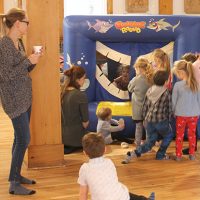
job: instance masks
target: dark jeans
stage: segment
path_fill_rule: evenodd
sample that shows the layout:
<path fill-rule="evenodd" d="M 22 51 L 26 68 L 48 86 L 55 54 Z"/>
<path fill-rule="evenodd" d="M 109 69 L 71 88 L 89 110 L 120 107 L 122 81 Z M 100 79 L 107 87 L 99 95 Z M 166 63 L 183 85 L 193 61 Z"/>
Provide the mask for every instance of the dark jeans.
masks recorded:
<path fill-rule="evenodd" d="M 14 130 L 14 140 L 12 150 L 12 157 L 11 166 L 10 170 L 9 181 L 14 181 L 18 182 L 20 181 L 21 173 L 21 169 L 25 153 L 30 141 L 30 130 L 29 126 L 31 111 L 31 107 L 24 113 L 23 113 L 19 116 L 13 119 L 12 118 L 12 122 Z"/>
<path fill-rule="evenodd" d="M 147 131 L 147 141 L 142 145 L 137 148 L 136 153 L 139 157 L 142 154 L 147 152 L 151 150 L 160 135 L 163 139 L 162 142 L 158 151 L 157 150 L 156 159 L 160 160 L 164 158 L 165 156 L 166 151 L 169 145 L 173 138 L 173 134 L 168 120 L 164 120 L 160 122 L 148 122 L 147 125 L 146 129 Z"/>
<path fill-rule="evenodd" d="M 130 200 L 147 200 L 149 199 L 145 197 L 140 195 L 134 195 L 136 194 L 129 193 L 130 195 Z"/>

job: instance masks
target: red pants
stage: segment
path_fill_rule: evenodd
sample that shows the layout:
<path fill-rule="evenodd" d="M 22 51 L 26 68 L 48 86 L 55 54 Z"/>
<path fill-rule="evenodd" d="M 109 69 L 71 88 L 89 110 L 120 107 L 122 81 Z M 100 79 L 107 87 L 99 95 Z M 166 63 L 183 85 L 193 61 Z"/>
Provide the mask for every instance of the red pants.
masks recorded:
<path fill-rule="evenodd" d="M 195 151 L 196 141 L 196 129 L 198 118 L 197 116 L 193 117 L 187 117 L 177 116 L 176 119 L 176 156 L 181 158 L 182 154 L 183 139 L 186 126 L 188 127 L 188 131 L 189 149 L 189 153 L 190 155 L 194 155 Z"/>

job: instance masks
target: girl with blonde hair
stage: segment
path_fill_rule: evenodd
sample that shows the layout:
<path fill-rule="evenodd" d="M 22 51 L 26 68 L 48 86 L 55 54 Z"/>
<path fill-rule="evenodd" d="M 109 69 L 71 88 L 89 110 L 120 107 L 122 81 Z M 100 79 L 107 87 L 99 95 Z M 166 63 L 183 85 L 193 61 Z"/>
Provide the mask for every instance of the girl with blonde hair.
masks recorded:
<path fill-rule="evenodd" d="M 152 84 L 153 74 L 154 72 L 152 67 L 148 60 L 143 57 L 138 57 L 136 61 L 135 60 L 134 68 L 136 72 L 136 76 L 131 80 L 128 86 L 128 91 L 133 94 L 132 95 L 132 118 L 136 124 L 135 137 L 135 142 L 136 146 L 140 146 L 142 137 L 143 129 L 142 109 L 142 107 L 145 95 L 147 91 Z"/>
<path fill-rule="evenodd" d="M 195 154 L 194 156 L 196 144 L 196 134 L 195 134 L 198 118 L 200 114 L 200 93 L 197 81 L 196 82 L 192 68 L 192 63 L 184 60 L 180 60 L 176 62 L 175 62 L 174 66 L 173 71 L 175 74 L 181 81 L 176 82 L 176 83 L 173 90 L 172 97 L 172 101 L 173 111 L 176 117 L 176 160 L 180 162 L 182 155 L 182 147 L 184 134 L 186 126 L 188 127 L 189 152 L 189 157 L 190 161 L 195 159 Z"/>
<path fill-rule="evenodd" d="M 155 49 L 153 52 L 153 66 L 155 71 L 160 70 L 164 70 L 168 72 L 169 73 L 169 77 L 166 87 L 170 90 L 172 90 L 172 78 L 170 64 L 170 60 L 168 54 L 166 53 L 161 49 Z"/>

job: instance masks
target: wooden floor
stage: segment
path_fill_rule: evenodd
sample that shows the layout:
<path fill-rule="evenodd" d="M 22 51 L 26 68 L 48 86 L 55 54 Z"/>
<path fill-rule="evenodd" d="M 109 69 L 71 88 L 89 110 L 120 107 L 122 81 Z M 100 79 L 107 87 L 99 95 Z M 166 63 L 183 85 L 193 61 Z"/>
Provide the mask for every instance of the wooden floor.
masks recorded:
<path fill-rule="evenodd" d="M 128 165 L 122 165 L 120 162 L 127 149 L 122 149 L 117 145 L 113 145 L 108 148 L 107 156 L 111 158 L 116 165 L 120 181 L 127 185 L 129 189 L 132 193 L 148 195 L 153 191 L 156 193 L 156 200 L 200 200 L 200 155 L 198 152 L 196 161 L 189 161 L 186 156 L 183 161 L 178 163 L 172 160 L 164 161 L 158 161 L 154 160 L 155 152 L 148 153 L 137 160 Z M 25 199 L 32 200 L 77 200 L 79 187 L 77 183 L 78 172 L 80 165 L 87 159 L 81 152 L 71 155 L 65 156 L 66 166 L 57 168 L 45 169 L 27 169 L 24 165 L 23 170 L 23 175 L 30 177 L 37 180 L 37 184 L 28 188 L 37 189 L 37 193 L 33 196 L 26 197 L 24 196 L 13 196 L 8 194 L 8 184 L 7 179 L 9 171 L 13 133 L 10 121 L 0 107 L 0 200 L 21 200 Z M 171 155 L 174 151 L 174 144 L 173 142 L 168 151 Z"/>

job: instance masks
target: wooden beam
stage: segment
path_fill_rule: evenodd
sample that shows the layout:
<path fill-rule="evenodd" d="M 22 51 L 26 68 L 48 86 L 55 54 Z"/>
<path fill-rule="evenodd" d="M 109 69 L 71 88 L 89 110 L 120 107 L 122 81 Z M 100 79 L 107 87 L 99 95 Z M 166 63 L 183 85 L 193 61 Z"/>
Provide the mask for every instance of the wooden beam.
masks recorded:
<path fill-rule="evenodd" d="M 22 0 L 18 0 L 18 7 L 21 8 L 22 8 L 22 3 L 23 5 Z"/>
<path fill-rule="evenodd" d="M 4 0 L 0 0 L 0 13 L 4 13 Z"/>
<path fill-rule="evenodd" d="M 173 0 L 159 0 L 159 14 L 168 15 L 172 15 L 173 13 Z"/>
<path fill-rule="evenodd" d="M 59 22 L 60 25 L 59 29 L 60 31 L 59 30 L 60 34 L 60 37 L 62 40 L 63 36 L 63 26 L 64 12 L 64 0 L 59 0 L 59 20 L 60 24 Z"/>
<path fill-rule="evenodd" d="M 113 14 L 113 0 L 107 0 L 107 14 Z"/>
<path fill-rule="evenodd" d="M 31 74 L 33 89 L 33 99 L 31 119 L 31 143 L 28 149 L 28 154 L 26 157 L 26 162 L 30 168 L 33 167 L 45 167 L 58 165 L 62 165 L 64 154 L 61 133 L 61 119 L 60 96 L 60 85 L 59 62 L 59 33 L 60 19 L 59 6 L 60 0 L 33 0 L 27 2 L 27 13 L 29 18 L 30 24 L 27 36 L 27 43 L 28 53 L 31 54 L 33 45 L 42 45 L 44 48 L 44 54 L 34 70 Z"/>

